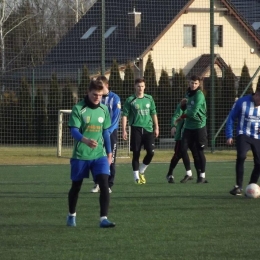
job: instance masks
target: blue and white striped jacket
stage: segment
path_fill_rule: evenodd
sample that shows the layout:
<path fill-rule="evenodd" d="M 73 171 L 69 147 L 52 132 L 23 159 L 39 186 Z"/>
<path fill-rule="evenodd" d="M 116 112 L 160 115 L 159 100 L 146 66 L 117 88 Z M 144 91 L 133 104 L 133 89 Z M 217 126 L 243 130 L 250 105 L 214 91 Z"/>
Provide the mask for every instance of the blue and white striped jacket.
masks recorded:
<path fill-rule="evenodd" d="M 108 129 L 110 135 L 115 129 L 118 129 L 120 117 L 121 115 L 121 103 L 120 99 L 118 95 L 111 91 L 110 90 L 108 94 L 103 96 L 102 99 L 101 103 L 107 106 L 108 108 L 111 120 L 111 125 Z"/>
<path fill-rule="evenodd" d="M 260 106 L 256 107 L 253 100 L 252 95 L 248 95 L 238 99 L 231 110 L 227 120 L 225 132 L 226 132 L 226 138 L 228 139 L 233 137 L 233 126 L 235 121 L 237 121 L 237 124 L 236 135 L 240 135 L 243 134 L 255 139 L 260 139 Z"/>

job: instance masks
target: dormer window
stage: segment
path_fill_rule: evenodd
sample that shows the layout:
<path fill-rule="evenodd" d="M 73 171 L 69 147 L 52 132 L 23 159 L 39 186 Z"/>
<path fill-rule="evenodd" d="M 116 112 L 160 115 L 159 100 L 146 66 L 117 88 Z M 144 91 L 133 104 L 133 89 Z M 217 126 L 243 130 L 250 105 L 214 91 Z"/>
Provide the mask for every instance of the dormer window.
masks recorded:
<path fill-rule="evenodd" d="M 114 32 L 117 27 L 118 26 L 111 26 L 105 33 L 104 37 L 107 38 Z"/>
<path fill-rule="evenodd" d="M 93 26 L 89 28 L 88 31 L 80 38 L 84 40 L 90 37 L 90 36 L 97 28 L 97 26 Z"/>

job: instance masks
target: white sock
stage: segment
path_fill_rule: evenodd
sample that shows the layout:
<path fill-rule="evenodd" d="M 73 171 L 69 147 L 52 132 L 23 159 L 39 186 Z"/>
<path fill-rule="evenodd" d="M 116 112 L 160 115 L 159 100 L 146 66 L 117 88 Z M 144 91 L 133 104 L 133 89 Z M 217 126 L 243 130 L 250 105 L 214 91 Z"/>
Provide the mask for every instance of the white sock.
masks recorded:
<path fill-rule="evenodd" d="M 205 171 L 204 173 L 200 173 L 200 177 L 205 178 Z"/>
<path fill-rule="evenodd" d="M 144 174 L 145 171 L 148 166 L 149 165 L 146 165 L 142 163 L 139 169 L 140 173 L 140 174 Z"/>
<path fill-rule="evenodd" d="M 186 175 L 191 176 L 192 176 L 192 172 L 193 171 L 189 170 L 187 172 L 186 170 Z"/>
<path fill-rule="evenodd" d="M 134 176 L 134 180 L 135 180 L 139 179 L 139 171 L 133 171 Z"/>
<path fill-rule="evenodd" d="M 71 216 L 76 216 L 76 212 L 74 213 L 71 214 L 70 212 L 68 215 Z"/>
<path fill-rule="evenodd" d="M 104 219 L 108 219 L 107 218 L 106 216 L 102 216 L 101 218 L 100 216 L 100 221 L 101 223 Z"/>

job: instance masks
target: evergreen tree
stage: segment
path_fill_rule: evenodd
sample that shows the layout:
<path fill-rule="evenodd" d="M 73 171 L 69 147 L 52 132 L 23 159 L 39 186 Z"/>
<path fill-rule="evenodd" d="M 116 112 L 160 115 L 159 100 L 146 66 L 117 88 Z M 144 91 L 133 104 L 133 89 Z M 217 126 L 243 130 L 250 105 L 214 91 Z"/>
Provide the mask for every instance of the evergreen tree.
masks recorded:
<path fill-rule="evenodd" d="M 235 77 L 231 67 L 230 65 L 226 70 L 224 74 L 224 76 L 221 91 L 220 101 L 218 104 L 219 108 L 218 113 L 217 113 L 220 124 L 218 125 L 221 125 L 224 121 L 228 115 L 235 101 L 236 96 L 235 83 Z M 225 134 L 224 128 L 223 128 L 220 134 L 219 139 L 219 144 L 222 145 L 226 143 Z"/>
<path fill-rule="evenodd" d="M 118 64 L 116 60 L 113 60 L 112 66 L 110 70 L 109 85 L 110 90 L 114 92 L 118 95 L 121 96 L 122 94 L 122 90 L 123 82 L 120 75 Z"/>
<path fill-rule="evenodd" d="M 31 143 L 32 139 L 33 120 L 32 119 L 33 112 L 32 105 L 32 98 L 30 92 L 29 85 L 25 77 L 24 76 L 21 80 L 21 84 L 19 92 L 19 104 L 20 112 L 23 124 L 20 124 L 24 126 L 23 128 L 22 126 L 19 132 L 22 133 L 21 140 L 22 142 L 27 143 Z"/>
<path fill-rule="evenodd" d="M 58 115 L 58 111 L 61 107 L 61 93 L 60 89 L 58 85 L 58 81 L 56 73 L 53 73 L 52 75 L 50 87 L 48 97 L 48 116 L 49 136 L 49 141 L 54 144 L 57 140 L 57 133 Z"/>
<path fill-rule="evenodd" d="M 208 84 L 209 85 L 205 86 L 204 91 L 205 96 L 207 105 L 207 122 L 208 138 L 210 142 L 214 137 L 217 125 L 221 125 L 218 123 L 220 123 L 218 117 L 218 113 L 215 112 L 217 112 L 219 108 L 220 94 L 220 81 L 217 75 L 217 74 L 215 67 L 213 72 L 214 80 L 214 107 L 213 107 L 212 106 L 212 96 L 211 77 L 209 79 Z M 213 133 L 212 124 L 212 120 L 216 121 L 214 122 L 215 128 Z M 212 118 L 212 115 L 212 107 L 214 110 L 214 114 Z"/>
<path fill-rule="evenodd" d="M 62 93 L 62 104 L 61 108 L 66 110 L 71 109 L 72 109 L 72 108 L 74 104 L 72 92 L 72 88 L 71 85 L 70 80 L 67 80 L 66 86 L 63 88 Z"/>
<path fill-rule="evenodd" d="M 179 91 L 181 99 L 184 97 L 185 97 L 188 87 L 188 82 L 183 70 L 184 69 L 180 69 L 179 72 L 178 82 L 179 86 Z"/>
<path fill-rule="evenodd" d="M 156 107 L 157 105 L 157 111 L 160 122 L 161 127 L 160 134 L 161 137 L 169 137 L 170 135 L 170 121 L 174 108 L 173 109 L 172 94 L 172 88 L 170 84 L 168 72 L 167 74 L 166 70 L 162 69 L 159 81 L 157 100 Z"/>
<path fill-rule="evenodd" d="M 240 97 L 247 86 L 251 79 L 249 72 L 249 70 L 245 62 L 241 72 L 241 76 L 239 81 L 238 92 L 238 97 Z M 245 95 L 250 94 L 253 92 L 252 86 L 252 82 L 245 93 Z"/>
<path fill-rule="evenodd" d="M 46 134 L 46 125 L 48 120 L 47 113 L 47 109 L 45 100 L 44 100 L 42 91 L 39 89 L 38 88 L 37 95 L 35 98 L 34 112 L 35 132 L 35 139 L 37 144 L 43 144 L 47 137 Z"/>
<path fill-rule="evenodd" d="M 78 89 L 78 101 L 82 100 L 85 96 L 86 96 L 88 87 L 90 82 L 90 78 L 88 69 L 86 65 L 84 65 L 82 69 L 82 72 L 80 82 Z"/>
<path fill-rule="evenodd" d="M 134 93 L 134 81 L 135 81 L 134 77 L 134 73 L 131 67 L 131 64 L 129 63 L 127 63 L 125 70 L 125 74 L 123 84 L 123 88 L 122 95 L 120 96 L 122 104 L 126 99 L 126 98 Z"/>
<path fill-rule="evenodd" d="M 144 91 L 148 94 L 152 95 L 155 101 L 157 101 L 157 96 L 156 98 L 157 90 L 157 86 L 156 75 L 154 65 L 153 63 L 151 53 L 150 55 L 149 53 L 148 58 L 145 68 L 144 75 L 146 90 Z"/>

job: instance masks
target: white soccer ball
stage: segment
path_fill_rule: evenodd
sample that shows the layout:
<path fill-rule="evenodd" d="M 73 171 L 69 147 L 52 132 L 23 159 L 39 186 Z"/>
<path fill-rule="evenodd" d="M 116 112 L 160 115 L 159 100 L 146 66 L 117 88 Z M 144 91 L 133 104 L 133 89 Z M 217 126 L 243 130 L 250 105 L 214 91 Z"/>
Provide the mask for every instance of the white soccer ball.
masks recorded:
<path fill-rule="evenodd" d="M 252 183 L 250 184 L 246 187 L 246 188 L 245 192 L 247 197 L 250 198 L 259 198 L 260 196 L 260 188 L 257 184 L 253 183 Z"/>

